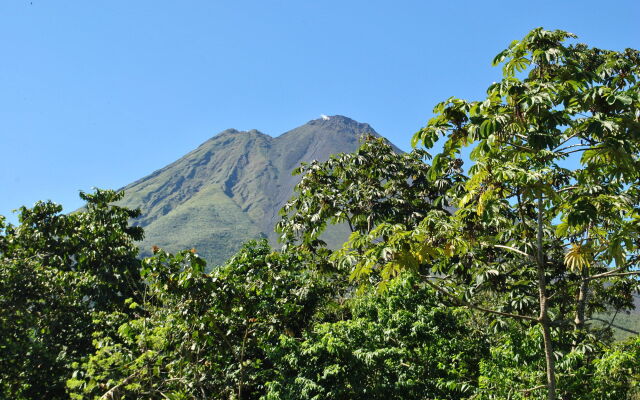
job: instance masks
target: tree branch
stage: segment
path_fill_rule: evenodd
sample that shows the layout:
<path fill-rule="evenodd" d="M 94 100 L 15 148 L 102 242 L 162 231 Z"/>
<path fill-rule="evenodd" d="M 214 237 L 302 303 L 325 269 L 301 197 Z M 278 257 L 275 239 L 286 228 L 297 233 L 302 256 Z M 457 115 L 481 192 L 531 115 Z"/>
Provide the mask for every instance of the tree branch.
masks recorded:
<path fill-rule="evenodd" d="M 502 248 L 505 249 L 510 250 L 519 254 L 533 259 L 534 257 L 531 255 L 518 249 L 509 246 L 501 245 L 494 245 L 494 247 Z"/>
<path fill-rule="evenodd" d="M 140 371 L 135 371 L 121 382 L 110 389 L 100 397 L 100 400 L 112 400 L 114 399 L 115 391 L 121 387 L 127 385 L 139 372 Z"/>
<path fill-rule="evenodd" d="M 629 329 L 618 325 L 612 324 L 608 325 L 610 326 L 623 331 L 634 334 L 639 334 L 640 332 Z M 588 320 L 593 320 L 602 322 L 606 324 L 609 324 L 609 321 L 596 317 L 592 317 Z"/>
<path fill-rule="evenodd" d="M 556 191 L 556 193 L 560 193 L 566 191 L 573 190 L 578 188 L 578 186 L 569 186 L 564 188 L 563 188 Z"/>
<path fill-rule="evenodd" d="M 440 293 L 450 298 L 456 305 L 465 307 L 488 313 L 502 316 L 507 317 L 535 322 L 539 322 L 537 318 L 531 317 L 529 316 L 504 312 L 488 309 L 460 299 L 437 285 L 428 280 L 424 281 L 431 287 Z"/>
<path fill-rule="evenodd" d="M 547 387 L 547 385 L 539 385 L 532 388 L 519 390 L 526 396 L 530 393 L 537 390 L 543 389 Z"/>
<path fill-rule="evenodd" d="M 625 269 L 625 267 L 621 267 L 616 269 L 599 274 L 584 278 L 583 280 L 592 280 L 597 279 L 617 276 L 640 275 L 640 271 L 620 272 Z"/>
<path fill-rule="evenodd" d="M 570 154 L 578 152 L 582 152 L 590 149 L 590 147 L 585 147 L 587 148 L 576 149 L 569 151 L 561 153 L 564 156 L 570 155 Z"/>
<path fill-rule="evenodd" d="M 574 133 L 569 136 L 561 142 L 558 145 L 554 151 L 558 151 L 557 149 L 561 146 L 562 146 L 569 141 L 578 135 L 577 131 L 576 133 Z"/>
<path fill-rule="evenodd" d="M 557 153 L 562 153 L 567 150 L 571 148 L 579 147 L 582 146 L 586 146 L 585 144 L 581 143 L 576 143 L 578 144 L 574 144 L 561 148 L 557 148 L 553 151 Z"/>

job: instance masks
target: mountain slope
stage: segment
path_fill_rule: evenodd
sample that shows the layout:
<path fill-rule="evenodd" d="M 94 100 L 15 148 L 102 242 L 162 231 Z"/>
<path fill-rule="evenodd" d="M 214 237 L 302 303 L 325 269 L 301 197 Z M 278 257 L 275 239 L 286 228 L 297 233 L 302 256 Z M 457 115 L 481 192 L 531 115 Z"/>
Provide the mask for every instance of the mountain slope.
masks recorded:
<path fill-rule="evenodd" d="M 145 228 L 145 239 L 141 244 L 142 253 L 148 255 L 153 244 L 174 252 L 193 247 L 212 264 L 220 264 L 239 249 L 243 242 L 253 238 L 268 237 L 273 244 L 277 240 L 272 228 L 278 220 L 278 211 L 293 194 L 293 188 L 300 178 L 290 174 L 300 163 L 315 160 L 325 161 L 332 153 L 351 152 L 357 148 L 359 137 L 368 132 L 377 135 L 371 126 L 338 115 L 314 120 L 274 138 L 255 130 L 243 132 L 231 129 L 221 132 L 175 162 L 123 188 L 126 194 L 121 204 L 133 208 L 140 208 L 143 214 L 135 223 Z M 337 227 L 327 233 L 325 240 L 334 245 L 347 237 L 344 227 Z"/>

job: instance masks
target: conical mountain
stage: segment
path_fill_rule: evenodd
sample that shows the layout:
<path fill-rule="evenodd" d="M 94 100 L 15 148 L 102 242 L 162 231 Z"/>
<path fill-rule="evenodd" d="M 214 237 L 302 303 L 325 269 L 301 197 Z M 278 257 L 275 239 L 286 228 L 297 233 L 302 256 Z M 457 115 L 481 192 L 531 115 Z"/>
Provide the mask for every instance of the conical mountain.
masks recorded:
<path fill-rule="evenodd" d="M 148 254 L 153 244 L 173 252 L 193 247 L 212 264 L 220 264 L 239 249 L 243 242 L 253 238 L 267 237 L 275 244 L 274 227 L 279 218 L 278 211 L 293 194 L 293 188 L 301 178 L 290 174 L 301 162 L 325 161 L 331 154 L 354 151 L 358 146 L 360 136 L 369 133 L 377 135 L 371 126 L 342 116 L 331 116 L 314 120 L 274 138 L 256 130 L 247 131 L 225 130 L 205 142 L 197 148 L 173 163 L 123 188 L 126 195 L 121 204 L 142 210 L 142 215 L 135 223 L 145 228 L 145 239 L 140 245 L 143 254 Z M 339 228 L 328 232 L 326 240 L 333 245 L 346 238 L 347 233 Z"/>

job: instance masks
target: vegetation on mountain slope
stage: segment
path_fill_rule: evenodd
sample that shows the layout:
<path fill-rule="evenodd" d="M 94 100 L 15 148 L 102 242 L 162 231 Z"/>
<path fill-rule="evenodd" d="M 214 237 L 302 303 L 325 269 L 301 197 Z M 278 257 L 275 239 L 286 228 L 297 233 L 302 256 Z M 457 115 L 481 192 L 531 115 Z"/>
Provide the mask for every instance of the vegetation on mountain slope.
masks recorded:
<path fill-rule="evenodd" d="M 313 120 L 306 124 L 274 138 L 255 130 L 242 132 L 231 129 L 220 133 L 177 161 L 123 188 L 126 197 L 118 204 L 131 208 L 140 208 L 142 213 L 135 223 L 145 229 L 145 239 L 139 244 L 143 255 L 150 255 L 152 246 L 156 245 L 173 252 L 194 247 L 210 264 L 220 265 L 237 251 L 243 242 L 262 237 L 268 238 L 273 245 L 277 242 L 273 229 L 279 218 L 278 212 L 293 193 L 293 188 L 300 178 L 290 174 L 300 163 L 314 160 L 325 161 L 331 154 L 354 151 L 358 146 L 358 139 L 365 134 L 377 135 L 371 126 L 340 116 L 332 116 L 327 119 Z M 340 246 L 349 234 L 343 226 L 330 228 L 323 238 L 335 248 Z"/>

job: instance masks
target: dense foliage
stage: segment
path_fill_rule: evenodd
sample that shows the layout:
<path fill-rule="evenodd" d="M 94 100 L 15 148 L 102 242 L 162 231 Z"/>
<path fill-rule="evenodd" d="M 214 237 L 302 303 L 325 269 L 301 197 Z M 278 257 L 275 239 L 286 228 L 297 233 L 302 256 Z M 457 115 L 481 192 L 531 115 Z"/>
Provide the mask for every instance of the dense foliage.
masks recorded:
<path fill-rule="evenodd" d="M 631 49 L 620 53 L 564 43 L 574 36 L 566 32 L 535 29 L 520 41 L 515 41 L 495 58 L 494 64 L 503 63 L 503 79 L 487 88 L 487 99 L 472 101 L 450 98 L 434 108 L 435 117 L 415 135 L 414 142 L 430 148 L 442 138 L 443 150 L 434 157 L 428 176 L 433 182 L 460 167 L 462 147 L 472 147 L 468 178 L 451 187 L 444 196 L 456 205 L 455 213 L 433 210 L 415 227 L 384 222 L 367 235 L 355 234 L 343 249 L 341 258 L 352 265 L 354 278 L 366 277 L 379 272 L 383 279 L 408 269 L 430 275 L 425 281 L 457 305 L 463 305 L 498 318 L 494 323 L 505 324 L 504 318 L 515 319 L 527 327 L 538 326 L 544 339 L 539 351 L 544 353 L 547 396 L 550 400 L 574 391 L 570 378 L 556 376 L 558 367 L 575 354 L 597 354 L 602 335 L 595 335 L 588 322 L 593 313 L 610 308 L 621 310 L 633 307 L 631 294 L 639 288 L 640 249 L 640 52 Z"/>
<path fill-rule="evenodd" d="M 632 294 L 638 291 L 640 251 L 640 134 L 639 52 L 613 52 L 564 43 L 571 34 L 537 29 L 498 55 L 495 62 L 504 64 L 504 80 L 489 86 L 486 100 L 470 102 L 453 98 L 435 107 L 435 117 L 414 138 L 429 149 L 440 139 L 444 144 L 429 166 L 425 149 L 400 154 L 381 138 L 365 137 L 359 150 L 300 166 L 303 177 L 277 226 L 285 246 L 280 250 L 271 249 L 266 241 L 249 242 L 223 265 L 207 267 L 194 248 L 173 255 L 155 246 L 152 256 L 139 260 L 135 243 L 143 237 L 141 229 L 128 225 L 139 212 L 114 205 L 123 195 L 109 190 L 81 195 L 88 206 L 72 214 L 62 214 L 60 206 L 48 202 L 21 209 L 17 227 L 0 218 L 0 397 L 16 399 L 419 399 L 640 399 L 640 337 L 614 342 L 610 325 L 592 324 L 595 317 L 611 310 L 616 314 L 633 308 Z M 346 224 L 353 234 L 340 250 L 332 251 L 321 239 L 330 224 Z M 460 154 L 464 146 L 472 146 L 470 169 L 464 170 Z"/>
<path fill-rule="evenodd" d="M 278 367 L 284 370 L 282 378 L 269 386 L 268 399 L 466 399 L 473 393 L 479 377 L 480 360 L 488 348 L 486 338 L 470 324 L 470 319 L 465 310 L 441 308 L 436 294 L 430 287 L 418 284 L 415 278 L 407 277 L 393 283 L 384 293 L 370 293 L 355 299 L 348 307 L 351 316 L 334 322 L 317 323 L 300 338 L 283 337 L 278 354 Z"/>
<path fill-rule="evenodd" d="M 87 211 L 71 214 L 61 214 L 61 206 L 48 202 L 38 202 L 32 209 L 20 208 L 20 226 L 4 225 L 0 241 L 0 392 L 4 398 L 59 398 L 64 396 L 66 379 L 72 372 L 74 364 L 93 352 L 91 332 L 96 328 L 93 321 L 94 315 L 107 314 L 124 309 L 124 299 L 138 297 L 142 284 L 135 240 L 142 238 L 142 230 L 128 225 L 129 219 L 138 215 L 136 212 L 109 204 L 121 198 L 121 194 L 99 190 L 93 194 L 80 194 L 87 203 Z"/>
<path fill-rule="evenodd" d="M 281 335 L 298 335 L 310 321 L 329 289 L 309 271 L 299 268 L 305 263 L 303 257 L 271 252 L 265 242 L 248 244 L 225 265 L 206 275 L 204 261 L 189 250 L 172 256 L 158 249 L 154 256 L 143 261 L 142 274 L 148 286 L 140 303 L 128 302 L 130 308 L 136 311 L 133 319 L 117 315 L 120 324 L 117 332 L 94 332 L 96 351 L 83 366 L 83 370 L 68 382 L 76 398 L 91 395 L 99 396 L 108 387 L 112 397 L 123 395 L 128 398 L 210 398 L 212 393 L 224 398 L 256 398 L 264 391 L 265 383 L 278 377 L 269 354 L 278 343 Z"/>

